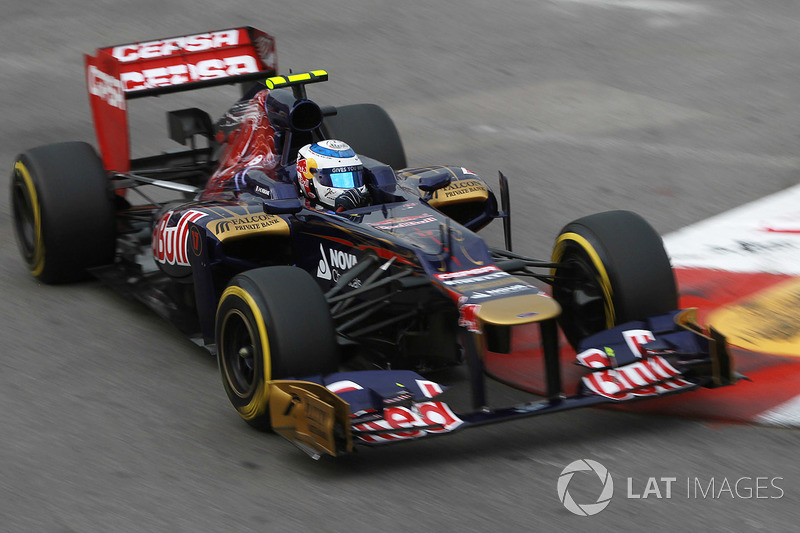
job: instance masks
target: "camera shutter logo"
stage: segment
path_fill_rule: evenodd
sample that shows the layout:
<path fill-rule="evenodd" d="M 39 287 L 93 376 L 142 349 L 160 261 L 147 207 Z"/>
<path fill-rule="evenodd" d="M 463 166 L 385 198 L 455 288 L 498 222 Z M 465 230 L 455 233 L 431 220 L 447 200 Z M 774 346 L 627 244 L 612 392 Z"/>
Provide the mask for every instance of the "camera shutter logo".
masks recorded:
<path fill-rule="evenodd" d="M 601 464 L 595 461 L 588 459 L 581 459 L 571 463 L 564 468 L 559 477 L 557 485 L 557 491 L 560 500 L 567 510 L 577 515 L 584 516 L 591 516 L 600 512 L 608 506 L 613 495 L 613 480 L 607 469 Z M 575 473 L 581 471 L 593 471 L 598 477 L 603 485 L 603 489 L 596 502 L 588 504 L 580 504 L 576 503 L 568 491 L 568 487 Z"/>

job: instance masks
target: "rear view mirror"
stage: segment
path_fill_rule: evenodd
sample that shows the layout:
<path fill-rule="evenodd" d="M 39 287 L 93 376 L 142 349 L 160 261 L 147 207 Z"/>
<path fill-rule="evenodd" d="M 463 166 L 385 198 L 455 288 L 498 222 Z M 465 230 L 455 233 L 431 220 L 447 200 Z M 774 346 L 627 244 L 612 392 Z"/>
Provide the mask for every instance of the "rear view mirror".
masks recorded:
<path fill-rule="evenodd" d="M 281 214 L 293 214 L 302 210 L 303 204 L 299 198 L 294 198 L 290 199 L 270 200 L 264 201 L 263 206 L 264 212 L 268 214 L 278 215 Z"/>
<path fill-rule="evenodd" d="M 418 188 L 423 191 L 428 192 L 432 192 L 448 186 L 451 181 L 451 176 L 447 174 L 438 174 L 431 176 L 427 176 L 420 178 Z"/>

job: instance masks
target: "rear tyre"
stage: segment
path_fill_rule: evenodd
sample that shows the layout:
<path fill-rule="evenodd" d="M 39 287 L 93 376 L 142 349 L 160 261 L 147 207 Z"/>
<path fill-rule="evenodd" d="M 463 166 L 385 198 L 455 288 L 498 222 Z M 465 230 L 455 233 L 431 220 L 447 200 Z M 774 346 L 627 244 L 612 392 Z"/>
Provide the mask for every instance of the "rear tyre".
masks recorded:
<path fill-rule="evenodd" d="M 222 294 L 216 317 L 216 343 L 219 368 L 226 393 L 239 414 L 247 423 L 258 429 L 265 430 L 270 428 L 269 398 L 269 380 L 293 378 L 336 372 L 339 365 L 339 356 L 333 323 L 323 292 L 308 273 L 296 267 L 277 266 L 252 270 L 235 276 Z"/>
<path fill-rule="evenodd" d="M 672 269 L 660 236 L 640 215 L 627 211 L 610 211 L 581 218 L 567 225 L 561 230 L 554 247 L 552 260 L 562 265 L 554 270 L 553 297 L 562 305 L 561 326 L 567 339 L 574 348 L 587 336 L 623 323 L 669 312 L 678 308 L 678 294 Z"/>
<path fill-rule="evenodd" d="M 323 126 L 328 138 L 340 140 L 350 145 L 356 153 L 376 160 L 388 165 L 396 170 L 407 167 L 406 157 L 401 139 L 392 119 L 382 107 L 372 104 L 356 104 L 337 107 L 337 115 L 325 117 Z"/>
<path fill-rule="evenodd" d="M 107 176 L 100 159 L 90 145 L 80 142 L 68 142 L 37 147 L 19 155 L 14 164 L 10 185 L 11 191 L 12 217 L 18 245 L 23 258 L 32 275 L 44 283 L 63 283 L 85 278 L 87 269 L 113 262 L 115 251 L 115 210 Z"/>

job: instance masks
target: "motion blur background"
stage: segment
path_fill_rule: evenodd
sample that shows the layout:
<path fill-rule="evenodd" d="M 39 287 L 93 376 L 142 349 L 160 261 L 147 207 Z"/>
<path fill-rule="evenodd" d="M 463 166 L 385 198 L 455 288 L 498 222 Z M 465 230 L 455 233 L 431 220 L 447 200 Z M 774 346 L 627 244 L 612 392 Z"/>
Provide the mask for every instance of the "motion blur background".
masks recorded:
<path fill-rule="evenodd" d="M 783 0 L 532 0 L 400 2 L 386 0 L 244 1 L 0 0 L 0 167 L 0 184 L 6 191 L 13 157 L 28 147 L 66 140 L 94 142 L 81 55 L 98 47 L 245 25 L 260 28 L 276 37 L 280 72 L 327 69 L 331 81 L 310 88 L 310 96 L 322 104 L 377 103 L 389 110 L 401 132 L 410 165 L 461 164 L 495 184 L 498 169 L 511 178 L 516 250 L 546 258 L 558 229 L 572 219 L 597 211 L 624 207 L 641 213 L 663 234 L 792 185 L 799 181 L 800 3 Z M 447 438 L 372 450 L 341 459 L 313 462 L 276 436 L 255 433 L 238 419 L 223 393 L 215 362 L 138 304 L 128 302 L 96 283 L 44 288 L 29 277 L 16 253 L 7 192 L 0 202 L 0 531 L 358 531 L 395 530 L 484 531 L 684 529 L 793 531 L 799 517 L 800 475 L 795 453 L 800 437 L 797 431 L 623 414 L 608 410 L 574 412 L 466 432 Z M 783 499 L 689 498 L 685 486 L 670 499 L 626 499 L 625 479 L 634 478 L 639 491 L 651 476 L 710 479 L 781 476 Z M 130 108 L 135 156 L 178 147 L 166 138 L 165 110 L 198 105 L 219 116 L 237 95 L 234 89 L 133 101 Z M 617 481 L 614 501 L 602 514 L 584 519 L 570 514 L 559 502 L 555 484 L 563 467 L 581 457 L 599 460 Z M 587 503 L 599 494 L 599 481 L 586 476 L 576 483 L 574 496 Z M 490 401 L 500 403 L 521 398 L 515 393 L 492 387 Z M 434 377 L 443 382 L 465 385 L 461 370 Z M 500 245 L 499 228 L 487 228 L 488 240 Z"/>

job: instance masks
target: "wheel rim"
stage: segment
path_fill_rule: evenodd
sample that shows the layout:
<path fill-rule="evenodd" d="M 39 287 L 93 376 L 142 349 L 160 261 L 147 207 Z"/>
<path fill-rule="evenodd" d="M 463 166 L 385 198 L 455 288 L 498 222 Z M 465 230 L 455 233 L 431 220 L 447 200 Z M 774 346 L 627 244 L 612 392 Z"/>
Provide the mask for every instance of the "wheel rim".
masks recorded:
<path fill-rule="evenodd" d="M 609 327 L 603 288 L 594 269 L 589 261 L 575 253 L 567 253 L 562 260 L 563 266 L 558 269 L 556 275 L 559 280 L 558 284 L 554 287 L 554 297 L 562 307 L 562 328 L 571 342 L 576 343 L 586 337 Z"/>
<path fill-rule="evenodd" d="M 241 398 L 247 398 L 252 395 L 258 383 L 256 373 L 257 369 L 256 360 L 257 353 L 256 344 L 256 338 L 250 324 L 242 312 L 236 309 L 230 309 L 224 318 L 221 331 L 220 358 L 227 382 L 234 393 Z"/>
<path fill-rule="evenodd" d="M 12 200 L 14 224 L 19 243 L 25 259 L 28 264 L 33 264 L 38 244 L 38 230 L 36 216 L 36 209 L 27 187 L 23 180 L 17 175 L 14 180 L 12 191 Z"/>

